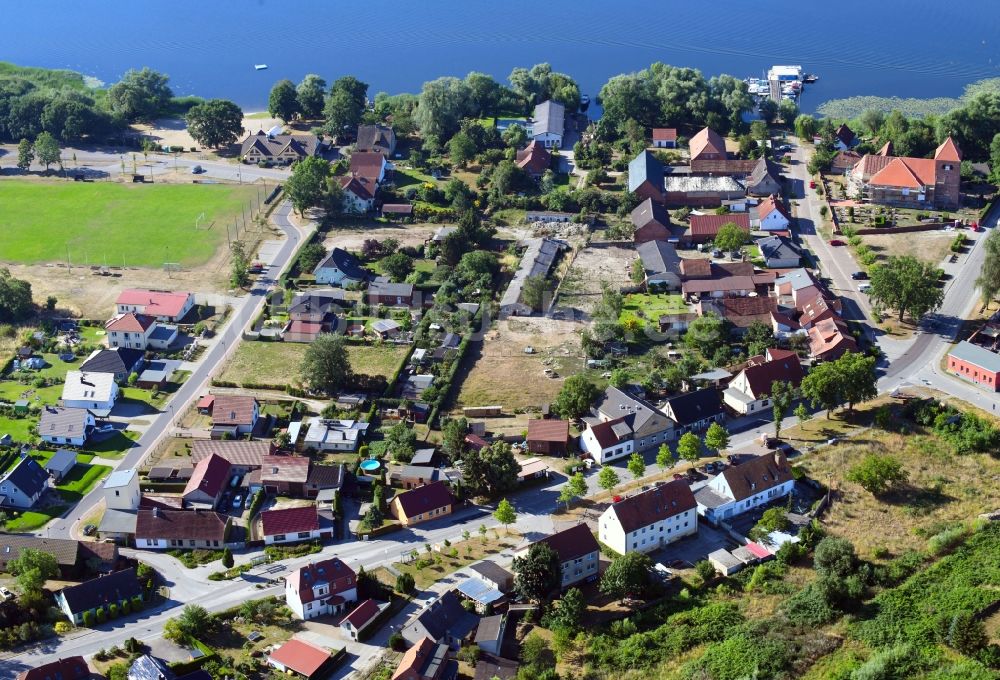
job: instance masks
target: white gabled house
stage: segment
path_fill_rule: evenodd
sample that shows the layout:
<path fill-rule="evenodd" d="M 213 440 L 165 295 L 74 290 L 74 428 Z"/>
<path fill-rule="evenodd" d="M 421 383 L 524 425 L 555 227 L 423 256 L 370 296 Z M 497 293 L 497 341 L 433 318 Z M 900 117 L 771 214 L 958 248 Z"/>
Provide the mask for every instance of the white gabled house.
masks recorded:
<path fill-rule="evenodd" d="M 599 464 L 629 456 L 634 450 L 634 434 L 632 428 L 627 421 L 627 417 L 621 417 L 613 420 L 591 424 L 582 432 L 579 438 L 579 445 L 581 450 L 587 453 Z"/>
<path fill-rule="evenodd" d="M 357 579 L 354 571 L 338 558 L 334 557 L 323 561 L 306 565 L 291 572 L 285 579 L 285 591 L 286 603 L 298 619 L 306 620 L 318 617 L 336 614 L 348 611 L 347 605 L 357 601 Z"/>
<path fill-rule="evenodd" d="M 788 461 L 782 452 L 778 451 L 754 457 L 750 461 L 725 469 L 695 493 L 699 514 L 714 525 L 790 494 L 795 484 Z"/>
<path fill-rule="evenodd" d="M 599 541 L 621 554 L 632 552 L 649 552 L 660 548 L 684 537 L 698 533 L 698 517 L 696 500 L 686 480 L 674 480 L 657 486 L 614 503 L 606 509 L 599 519 Z"/>
<path fill-rule="evenodd" d="M 115 379 L 114 374 L 77 371 L 67 371 L 61 398 L 63 407 L 68 408 L 86 409 L 99 416 L 107 415 L 112 409 L 119 395 L 119 389 Z"/>
<path fill-rule="evenodd" d="M 790 226 L 790 217 L 780 199 L 773 195 L 761 201 L 758 207 L 758 223 L 757 228 L 762 231 L 787 231 Z"/>

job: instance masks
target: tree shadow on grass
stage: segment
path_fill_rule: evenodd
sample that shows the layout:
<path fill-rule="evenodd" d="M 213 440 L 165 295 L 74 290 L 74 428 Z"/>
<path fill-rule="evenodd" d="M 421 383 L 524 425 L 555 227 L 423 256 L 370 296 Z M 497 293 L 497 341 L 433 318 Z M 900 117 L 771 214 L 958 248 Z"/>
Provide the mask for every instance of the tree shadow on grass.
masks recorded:
<path fill-rule="evenodd" d="M 958 500 L 957 498 L 946 493 L 940 488 L 935 487 L 929 488 L 923 488 L 907 483 L 902 483 L 895 486 L 885 493 L 878 496 L 879 500 L 888 504 L 906 508 L 909 512 L 920 515 L 929 513 L 938 508 Z"/>

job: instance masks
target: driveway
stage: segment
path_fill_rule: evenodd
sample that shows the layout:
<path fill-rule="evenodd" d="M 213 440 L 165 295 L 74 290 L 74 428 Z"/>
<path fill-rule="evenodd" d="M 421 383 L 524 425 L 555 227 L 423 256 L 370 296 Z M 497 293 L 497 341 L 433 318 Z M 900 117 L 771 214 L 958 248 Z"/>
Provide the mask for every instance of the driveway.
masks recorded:
<path fill-rule="evenodd" d="M 667 565 L 674 560 L 681 560 L 692 565 L 707 558 L 707 555 L 721 548 L 735 548 L 738 544 L 726 532 L 707 523 L 699 520 L 698 535 L 688 537 L 652 552 L 649 555 L 652 560 Z"/>

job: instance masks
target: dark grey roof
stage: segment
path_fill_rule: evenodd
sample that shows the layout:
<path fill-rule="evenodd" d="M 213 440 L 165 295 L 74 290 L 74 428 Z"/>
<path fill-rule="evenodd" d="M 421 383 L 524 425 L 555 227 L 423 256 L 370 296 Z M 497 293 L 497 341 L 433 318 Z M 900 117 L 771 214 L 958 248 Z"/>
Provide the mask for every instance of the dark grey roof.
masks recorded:
<path fill-rule="evenodd" d="M 756 164 L 747 181 L 748 185 L 753 186 L 758 184 L 768 177 L 776 182 L 780 182 L 781 169 L 778 165 L 767 159 L 761 157 Z"/>
<path fill-rule="evenodd" d="M 422 479 L 427 483 L 437 481 L 439 477 L 439 469 L 431 466 L 413 465 L 406 465 L 399 472 L 400 478 L 405 479 Z"/>
<path fill-rule="evenodd" d="M 512 573 L 501 567 L 491 560 L 485 560 L 474 564 L 469 566 L 469 568 L 492 582 L 501 584 L 513 578 Z"/>
<path fill-rule="evenodd" d="M 664 175 L 663 166 L 657 158 L 647 151 L 643 151 L 630 162 L 628 168 L 628 191 L 634 191 L 647 180 L 655 186 L 658 190 L 662 190 L 664 183 Z"/>
<path fill-rule="evenodd" d="M 650 223 L 655 223 L 663 226 L 669 228 L 670 222 L 669 213 L 663 204 L 656 202 L 651 199 L 646 199 L 634 209 L 630 214 L 630 218 L 634 227 L 638 229 Z"/>
<path fill-rule="evenodd" d="M 534 110 L 532 125 L 532 136 L 537 136 L 548 133 L 555 134 L 560 136 L 564 134 L 564 129 L 565 107 L 560 103 L 548 100 L 537 105 Z"/>
<path fill-rule="evenodd" d="M 367 280 L 368 273 L 361 265 L 357 258 L 348 252 L 340 248 L 334 248 L 317 266 L 314 272 L 326 268 L 335 267 L 341 271 L 349 278 L 360 280 Z"/>
<path fill-rule="evenodd" d="M 356 143 L 356 149 L 360 151 L 388 151 L 395 146 L 395 136 L 394 131 L 390 127 L 379 124 L 363 124 L 358 127 Z"/>
<path fill-rule="evenodd" d="M 718 392 L 714 389 L 704 389 L 681 394 L 668 399 L 664 409 L 682 426 L 692 424 L 710 417 L 715 417 L 722 413 L 722 407 Z"/>
<path fill-rule="evenodd" d="M 757 244 L 765 261 L 772 258 L 777 259 L 799 258 L 800 254 L 798 250 L 788 239 L 778 236 L 771 236 L 757 241 Z"/>
<path fill-rule="evenodd" d="M 59 449 L 53 455 L 45 464 L 45 470 L 49 471 L 64 472 L 75 466 L 77 460 L 75 452 L 67 449 Z"/>
<path fill-rule="evenodd" d="M 55 557 L 58 565 L 72 567 L 77 563 L 78 549 L 78 541 L 70 539 L 60 539 L 21 534 L 0 534 L 0 562 L 5 563 L 18 558 L 22 550 L 31 549 L 45 552 Z"/>
<path fill-rule="evenodd" d="M 673 245 L 663 241 L 649 241 L 638 245 L 637 251 L 641 259 L 643 267 L 647 275 L 669 273 L 680 274 L 680 260 Z"/>
<path fill-rule="evenodd" d="M 368 292 L 369 295 L 395 296 L 408 297 L 412 295 L 414 287 L 413 284 L 405 283 L 395 283 L 383 281 L 373 281 L 369 287 Z"/>
<path fill-rule="evenodd" d="M 75 613 L 82 613 L 100 606 L 119 602 L 142 594 L 142 588 L 138 582 L 134 568 L 130 568 L 93 579 L 77 585 L 63 588 L 60 592 L 65 599 L 71 611 Z"/>
<path fill-rule="evenodd" d="M 317 311 L 329 311 L 330 307 L 343 307 L 345 299 L 344 291 L 340 289 L 324 289 L 308 291 L 298 294 L 293 298 L 288 308 L 288 314 L 298 313 L 302 314 Z"/>
<path fill-rule="evenodd" d="M 649 402 L 628 394 L 617 388 L 609 386 L 598 400 L 594 409 L 608 418 L 613 419 L 635 414 L 630 426 L 636 431 L 643 429 L 652 420 L 663 420 L 659 425 L 664 429 L 669 426 L 667 416 Z"/>
<path fill-rule="evenodd" d="M 144 653 L 142 656 L 138 657 L 129 669 L 127 674 L 128 680 L 173 680 L 175 676 L 172 670 L 161 660 Z"/>
<path fill-rule="evenodd" d="M 123 348 L 99 349 L 81 365 L 80 370 L 101 373 L 131 373 L 142 360 L 144 355 L 143 351 Z"/>
<path fill-rule="evenodd" d="M 25 457 L 3 476 L 1 481 L 9 483 L 21 490 L 27 496 L 32 497 L 46 488 L 49 477 L 43 468 L 33 458 Z"/>
<path fill-rule="evenodd" d="M 262 154 L 269 157 L 275 157 L 282 153 L 287 146 L 299 157 L 314 156 L 319 148 L 319 138 L 315 135 L 310 134 L 300 135 L 278 135 L 268 136 L 264 131 L 258 131 L 258 133 L 249 135 L 242 143 L 240 155 L 244 156 L 254 147 Z"/>
<path fill-rule="evenodd" d="M 435 600 L 412 621 L 404 628 L 404 636 L 409 641 L 418 640 L 423 637 L 428 637 L 437 642 L 449 635 L 454 638 L 461 639 L 465 638 L 478 624 L 478 617 L 464 609 L 458 596 L 449 590 Z"/>
<path fill-rule="evenodd" d="M 430 465 L 433 461 L 436 450 L 433 448 L 426 448 L 424 449 L 420 449 L 416 451 L 410 461 L 410 465 Z"/>

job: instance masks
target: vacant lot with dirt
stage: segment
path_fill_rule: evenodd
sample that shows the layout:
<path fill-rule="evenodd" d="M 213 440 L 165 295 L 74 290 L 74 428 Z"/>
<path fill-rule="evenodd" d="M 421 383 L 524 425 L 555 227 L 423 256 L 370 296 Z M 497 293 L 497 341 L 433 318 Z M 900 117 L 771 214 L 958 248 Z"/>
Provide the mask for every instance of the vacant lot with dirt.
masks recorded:
<path fill-rule="evenodd" d="M 584 368 L 579 335 L 582 325 L 574 322 L 536 317 L 513 318 L 496 322 L 482 343 L 472 343 L 467 361 L 474 363 L 462 382 L 455 406 L 457 411 L 466 406 L 502 405 L 507 413 L 517 409 L 538 408 L 554 399 L 566 376 L 580 372 Z M 533 353 L 524 353 L 527 347 L 533 348 Z"/>
<path fill-rule="evenodd" d="M 381 241 L 390 238 L 395 239 L 403 246 L 421 247 L 442 225 L 438 224 L 422 223 L 402 225 L 390 224 L 373 221 L 341 227 L 336 227 L 327 234 L 324 244 L 328 250 L 337 247 L 352 251 L 359 251 L 364 241 L 368 239 L 375 239 Z"/>
<path fill-rule="evenodd" d="M 881 257 L 898 256 L 913 256 L 937 265 L 950 253 L 949 248 L 955 237 L 955 232 L 932 231 L 911 233 L 866 235 L 861 237 L 864 243 L 871 247 L 873 251 Z"/>
<path fill-rule="evenodd" d="M 632 261 L 637 257 L 632 244 L 601 242 L 594 243 L 579 251 L 560 287 L 557 307 L 573 309 L 588 314 L 592 311 L 600 298 L 602 281 L 606 281 L 615 288 L 630 285 L 630 270 Z"/>

